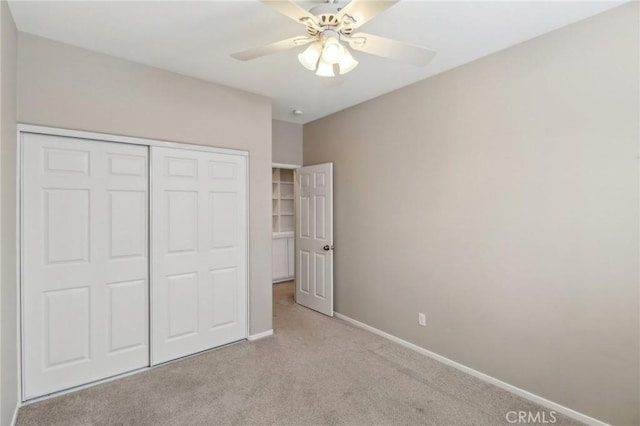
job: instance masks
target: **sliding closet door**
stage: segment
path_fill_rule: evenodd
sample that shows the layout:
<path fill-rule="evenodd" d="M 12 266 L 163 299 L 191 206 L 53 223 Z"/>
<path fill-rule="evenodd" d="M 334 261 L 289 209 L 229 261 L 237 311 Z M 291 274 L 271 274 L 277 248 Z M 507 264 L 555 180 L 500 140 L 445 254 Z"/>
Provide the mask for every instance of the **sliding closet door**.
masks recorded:
<path fill-rule="evenodd" d="M 129 371 L 148 365 L 148 147 L 35 134 L 23 134 L 23 209 L 22 325 L 24 372 L 23 398 L 28 399 Z"/>
<path fill-rule="evenodd" d="M 247 334 L 247 202 L 246 157 L 243 156 L 154 147 L 152 151 L 152 331 L 153 340 L 152 363 L 157 364 L 245 338 Z"/>

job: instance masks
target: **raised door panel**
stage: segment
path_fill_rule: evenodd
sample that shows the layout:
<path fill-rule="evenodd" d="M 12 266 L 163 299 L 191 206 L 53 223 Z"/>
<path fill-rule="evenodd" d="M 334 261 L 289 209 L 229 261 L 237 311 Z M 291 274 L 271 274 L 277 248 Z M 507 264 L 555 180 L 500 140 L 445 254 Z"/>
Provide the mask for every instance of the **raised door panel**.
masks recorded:
<path fill-rule="evenodd" d="M 45 225 L 44 244 L 46 263 L 50 265 L 73 262 L 78 263 L 89 263 L 90 227 L 90 189 L 62 189 L 48 188 L 42 190 L 44 198 L 44 221 Z"/>
<path fill-rule="evenodd" d="M 198 312 L 199 308 L 198 299 L 198 273 L 188 273 L 166 277 L 166 281 L 168 288 L 168 314 L 166 320 L 168 328 L 167 340 L 171 340 L 197 334 L 198 330 Z"/>
<path fill-rule="evenodd" d="M 147 176 L 147 167 L 148 161 L 147 156 L 115 154 L 110 154 L 108 158 L 109 164 L 109 173 L 111 177 L 117 176 L 136 177 L 146 180 Z"/>
<path fill-rule="evenodd" d="M 109 244 L 109 255 L 111 259 L 132 258 L 145 258 L 148 244 L 147 231 L 147 220 L 148 214 L 147 210 L 148 198 L 146 191 L 129 191 L 117 190 L 115 191 L 109 191 L 109 231 L 110 235 Z"/>
<path fill-rule="evenodd" d="M 311 253 L 307 250 L 299 250 L 299 256 L 298 275 L 296 280 L 297 284 L 297 292 L 309 295 L 311 291 L 310 274 L 311 267 L 310 263 Z"/>
<path fill-rule="evenodd" d="M 146 309 L 140 309 L 147 304 L 147 285 L 146 280 L 135 280 L 108 284 L 108 319 L 109 353 L 115 353 L 119 351 L 130 350 L 147 347 L 148 314 Z"/>
<path fill-rule="evenodd" d="M 211 296 L 210 305 L 212 308 L 212 314 L 210 327 L 213 328 L 236 324 L 238 321 L 238 289 L 237 268 L 233 268 L 212 270 L 210 273 Z"/>
<path fill-rule="evenodd" d="M 189 178 L 194 180 L 198 178 L 198 160 L 194 158 L 188 158 L 182 157 L 182 153 L 177 152 L 175 157 L 171 156 L 167 156 L 165 159 L 165 176 L 172 178 Z"/>
<path fill-rule="evenodd" d="M 166 191 L 167 226 L 168 244 L 167 251 L 169 254 L 192 253 L 196 253 L 198 249 L 198 197 L 199 195 L 197 191 Z"/>
<path fill-rule="evenodd" d="M 211 250 L 228 249 L 232 249 L 237 242 L 236 233 L 238 226 L 237 194 L 224 192 L 209 192 L 209 212 L 212 218 L 211 223 L 210 246 Z"/>
<path fill-rule="evenodd" d="M 247 334 L 247 204 L 246 157 L 242 156 L 163 148 L 152 148 L 152 161 L 154 173 L 153 214 L 153 241 L 152 250 L 154 278 L 152 292 L 153 318 L 153 338 L 152 362 L 157 364 L 245 338 Z"/>
<path fill-rule="evenodd" d="M 314 263 L 313 267 L 314 273 L 313 281 L 314 297 L 325 300 L 326 295 L 325 270 L 326 260 L 326 255 L 322 253 L 314 253 Z"/>
<path fill-rule="evenodd" d="M 75 363 L 89 361 L 91 350 L 90 346 L 91 338 L 90 324 L 91 320 L 90 287 L 86 286 L 60 290 L 43 292 L 45 327 L 45 336 L 43 348 L 45 353 L 44 368 L 46 370 Z"/>
<path fill-rule="evenodd" d="M 148 365 L 148 260 L 146 249 L 148 237 L 147 224 L 148 177 L 146 173 L 147 148 L 143 147 L 46 135 L 22 133 L 22 265 L 23 399 L 29 399 L 136 369 Z"/>
<path fill-rule="evenodd" d="M 51 147 L 47 148 L 43 148 L 44 164 L 44 173 L 60 173 L 68 175 L 72 174 L 89 175 L 89 171 L 90 151 L 86 149 L 80 149 L 76 150 L 57 147 Z"/>

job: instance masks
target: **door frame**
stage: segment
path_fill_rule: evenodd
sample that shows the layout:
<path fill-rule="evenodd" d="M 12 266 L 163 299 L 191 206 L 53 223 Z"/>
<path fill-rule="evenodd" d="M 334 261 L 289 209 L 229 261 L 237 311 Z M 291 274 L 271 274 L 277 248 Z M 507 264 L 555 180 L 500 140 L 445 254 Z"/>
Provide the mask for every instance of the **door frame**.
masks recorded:
<path fill-rule="evenodd" d="M 247 212 L 246 223 L 246 250 L 247 255 L 246 272 L 247 279 L 246 283 L 247 305 L 245 339 L 249 341 L 250 333 L 250 290 L 251 286 L 250 263 L 250 212 L 249 155 L 249 151 L 210 146 L 133 137 L 44 126 L 17 123 L 16 178 L 17 201 L 16 206 L 16 227 L 17 231 L 16 246 L 16 277 L 18 289 L 16 293 L 17 301 L 17 332 L 18 396 L 18 407 L 103 383 L 119 378 L 124 377 L 154 368 L 152 349 L 152 322 L 149 320 L 149 366 L 68 389 L 28 400 L 24 400 L 23 384 L 25 379 L 23 364 L 23 274 L 22 264 L 23 252 L 23 222 L 22 218 L 23 206 L 22 188 L 24 134 L 39 134 L 106 142 L 120 143 L 153 147 L 160 147 L 217 153 L 246 157 L 246 180 L 247 184 L 246 197 Z M 152 291 L 153 285 L 151 271 L 152 260 L 151 255 L 152 236 L 149 232 L 149 261 L 148 300 L 149 318 L 152 314 Z M 148 209 L 149 215 L 148 228 L 152 230 L 152 191 L 153 183 L 149 180 L 149 189 Z M 153 165 L 149 157 L 148 171 L 150 177 Z M 193 354 L 170 362 L 174 362 L 198 354 Z"/>

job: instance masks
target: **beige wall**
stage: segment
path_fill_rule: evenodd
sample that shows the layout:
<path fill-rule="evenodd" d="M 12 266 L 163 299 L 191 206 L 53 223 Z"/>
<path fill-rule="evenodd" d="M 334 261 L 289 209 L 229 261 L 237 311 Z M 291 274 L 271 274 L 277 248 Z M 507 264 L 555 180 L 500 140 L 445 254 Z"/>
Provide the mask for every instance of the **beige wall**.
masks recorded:
<path fill-rule="evenodd" d="M 1 196 L 0 223 L 1 246 L 0 269 L 0 425 L 9 425 L 18 403 L 17 324 L 16 243 L 16 205 L 17 201 L 16 178 L 16 87 L 17 57 L 17 34 L 16 27 L 6 2 L 1 0 L 0 5 L 0 143 Z"/>
<path fill-rule="evenodd" d="M 18 122 L 122 135 L 246 150 L 249 151 L 250 217 L 250 330 L 253 335 L 272 328 L 271 261 L 271 108 L 270 99 L 74 47 L 20 32 L 18 59 Z"/>
<path fill-rule="evenodd" d="M 634 2 L 304 126 L 304 163 L 335 162 L 335 310 L 504 381 L 591 416 L 618 425 L 639 425 L 639 212 L 638 157 L 639 125 L 639 6 Z M 426 312 L 427 327 L 417 326 L 417 312 Z M 326 138 L 328 133 L 349 137 Z"/>
<path fill-rule="evenodd" d="M 272 125 L 272 144 L 273 162 L 277 163 L 297 165 L 302 165 L 303 157 L 303 127 L 301 124 L 285 122 L 278 120 L 273 120 Z"/>

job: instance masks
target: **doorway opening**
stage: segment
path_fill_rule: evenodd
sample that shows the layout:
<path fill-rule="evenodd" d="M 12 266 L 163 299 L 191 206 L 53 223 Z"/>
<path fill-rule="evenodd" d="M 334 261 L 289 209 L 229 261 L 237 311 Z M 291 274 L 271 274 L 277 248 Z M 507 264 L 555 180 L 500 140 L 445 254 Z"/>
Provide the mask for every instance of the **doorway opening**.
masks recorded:
<path fill-rule="evenodd" d="M 295 216 L 294 193 L 294 166 L 287 166 L 279 165 L 272 168 L 272 282 L 275 284 L 294 280 L 295 276 Z"/>
<path fill-rule="evenodd" d="M 292 165 L 274 164 L 272 171 L 272 269 L 273 303 L 288 304 L 295 303 L 295 214 L 294 191 L 295 168 L 300 166 Z"/>

